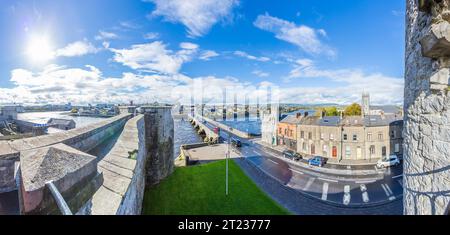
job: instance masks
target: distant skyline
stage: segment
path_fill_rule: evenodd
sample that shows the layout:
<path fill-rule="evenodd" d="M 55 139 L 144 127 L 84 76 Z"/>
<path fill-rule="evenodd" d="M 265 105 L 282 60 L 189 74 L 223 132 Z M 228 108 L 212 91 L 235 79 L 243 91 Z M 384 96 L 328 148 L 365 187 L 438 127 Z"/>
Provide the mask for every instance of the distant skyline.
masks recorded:
<path fill-rule="evenodd" d="M 348 0 L 345 4 L 338 0 L 285 0 L 281 1 L 195 0 L 190 1 L 176 0 L 81 0 L 77 1 L 61 0 L 57 1 L 43 0 L 5 0 L 1 2 L 0 15 L 0 103 L 66 103 L 79 104 L 145 102 L 190 103 L 191 90 L 197 98 L 203 94 L 208 102 L 221 103 L 222 88 L 227 87 L 230 92 L 228 99 L 232 102 L 232 92 L 237 92 L 241 101 L 247 92 L 252 104 L 258 96 L 263 100 L 267 86 L 275 86 L 279 91 L 279 98 L 281 103 L 315 104 L 329 103 L 342 104 L 360 102 L 362 92 L 369 92 L 374 105 L 401 104 L 403 100 L 405 1 Z"/>

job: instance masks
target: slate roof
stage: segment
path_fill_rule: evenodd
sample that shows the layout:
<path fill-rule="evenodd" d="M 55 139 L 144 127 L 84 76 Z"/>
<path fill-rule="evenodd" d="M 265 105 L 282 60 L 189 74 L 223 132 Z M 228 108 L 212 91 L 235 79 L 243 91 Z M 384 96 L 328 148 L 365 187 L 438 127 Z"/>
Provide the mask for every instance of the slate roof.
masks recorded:
<path fill-rule="evenodd" d="M 314 116 L 303 117 L 299 123 L 299 124 L 304 125 L 309 125 L 330 126 L 338 126 L 342 125 L 347 126 L 361 126 L 372 127 L 379 126 L 396 125 L 400 125 L 404 123 L 400 116 L 392 115 L 384 115 L 384 118 L 380 115 L 372 115 L 364 117 L 358 116 L 353 116 L 341 118 L 340 116 L 331 116 L 320 118 L 322 117 Z"/>
<path fill-rule="evenodd" d="M 381 110 L 386 114 L 395 114 L 401 112 L 401 108 L 397 106 L 393 105 L 385 105 L 383 106 L 370 106 L 370 109 L 373 110 Z"/>
<path fill-rule="evenodd" d="M 52 125 L 62 125 L 67 126 L 73 124 L 71 123 L 75 123 L 75 121 L 70 119 L 62 119 L 52 118 L 48 120 L 47 124 Z"/>

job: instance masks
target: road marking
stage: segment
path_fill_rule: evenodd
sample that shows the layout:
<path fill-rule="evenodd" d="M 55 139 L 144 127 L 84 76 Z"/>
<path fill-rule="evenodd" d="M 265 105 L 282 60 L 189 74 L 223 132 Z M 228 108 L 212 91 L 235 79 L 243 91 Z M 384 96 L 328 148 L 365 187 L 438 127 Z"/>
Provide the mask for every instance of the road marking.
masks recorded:
<path fill-rule="evenodd" d="M 368 203 L 370 200 L 368 195 L 367 188 L 365 184 L 361 184 L 360 187 L 362 194 L 362 198 L 364 203 Z"/>
<path fill-rule="evenodd" d="M 345 185 L 344 190 L 343 203 L 344 205 L 348 205 L 349 204 L 351 200 L 350 189 L 350 185 Z"/>
<path fill-rule="evenodd" d="M 393 193 L 390 187 L 386 184 L 385 185 L 387 190 L 389 191 L 390 195 L 393 195 Z"/>
<path fill-rule="evenodd" d="M 289 168 L 290 170 L 298 174 L 302 175 L 305 173 L 292 169 L 293 168 Z"/>
<path fill-rule="evenodd" d="M 279 163 L 276 162 L 270 159 L 267 159 L 274 164 L 278 165 Z"/>
<path fill-rule="evenodd" d="M 350 185 L 345 185 L 344 189 L 344 193 L 350 193 Z"/>
<path fill-rule="evenodd" d="M 401 186 L 402 188 L 403 186 L 403 180 L 402 179 L 398 179 L 397 181 Z"/>
<path fill-rule="evenodd" d="M 337 180 L 327 179 L 319 177 L 318 179 L 324 181 L 332 182 L 337 183 L 339 182 Z"/>
<path fill-rule="evenodd" d="M 389 197 L 390 202 L 391 201 L 396 199 L 396 197 L 394 196 L 390 196 L 392 197 Z"/>
<path fill-rule="evenodd" d="M 390 191 L 390 187 L 388 190 L 388 186 L 385 184 L 381 184 L 382 187 L 387 197 L 390 197 L 391 196 L 391 192 L 393 191 Z M 388 199 L 392 200 L 390 198 Z M 395 197 L 394 198 L 395 200 Z"/>
<path fill-rule="evenodd" d="M 329 184 L 325 182 L 323 185 L 322 196 L 322 198 L 321 199 L 325 201 L 327 200 L 328 188 Z"/>
<path fill-rule="evenodd" d="M 310 186 L 311 186 L 315 179 L 316 178 L 310 178 L 307 183 L 303 189 L 303 191 L 304 191 L 308 190 Z"/>
<path fill-rule="evenodd" d="M 392 179 L 397 179 L 395 178 L 403 177 L 403 174 L 399 175 L 392 177 Z"/>

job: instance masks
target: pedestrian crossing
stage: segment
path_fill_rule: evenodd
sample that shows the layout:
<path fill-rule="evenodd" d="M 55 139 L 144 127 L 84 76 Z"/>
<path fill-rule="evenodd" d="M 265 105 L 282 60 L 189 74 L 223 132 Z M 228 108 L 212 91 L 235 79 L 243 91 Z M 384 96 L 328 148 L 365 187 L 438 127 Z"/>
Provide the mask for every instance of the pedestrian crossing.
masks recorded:
<path fill-rule="evenodd" d="M 400 187 L 403 185 L 402 178 L 397 178 L 393 181 L 395 185 L 384 183 L 377 183 L 373 180 L 362 180 L 357 183 L 343 184 L 345 182 L 325 179 L 320 177 L 308 177 L 304 174 L 299 174 L 295 176 L 303 179 L 301 184 L 295 184 L 293 181 L 289 186 L 294 189 L 314 195 L 319 199 L 323 201 L 328 201 L 338 203 L 345 205 L 366 204 L 387 200 L 391 201 L 396 199 L 396 197 L 392 187 Z M 398 188 L 395 190 L 398 191 Z"/>
<path fill-rule="evenodd" d="M 328 189 L 329 187 L 329 183 L 326 182 L 323 184 L 322 197 L 321 199 L 325 201 L 327 200 Z"/>
<path fill-rule="evenodd" d="M 393 194 L 392 190 L 391 189 L 387 184 L 384 183 L 382 184 L 381 185 L 386 195 L 391 201 L 396 199 L 396 198 Z"/>

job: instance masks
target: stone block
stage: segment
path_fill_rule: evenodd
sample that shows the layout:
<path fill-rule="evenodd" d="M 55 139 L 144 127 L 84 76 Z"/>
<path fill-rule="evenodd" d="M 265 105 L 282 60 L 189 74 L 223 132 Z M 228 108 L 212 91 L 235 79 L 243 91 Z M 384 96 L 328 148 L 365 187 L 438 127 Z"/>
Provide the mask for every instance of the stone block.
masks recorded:
<path fill-rule="evenodd" d="M 445 21 L 436 24 L 432 25 L 430 30 L 420 41 L 422 48 L 422 56 L 437 59 L 443 57 L 450 57 L 450 24 Z"/>
<path fill-rule="evenodd" d="M 92 179 L 97 175 L 97 164 L 96 157 L 82 152 L 63 144 L 59 144 L 32 150 L 21 152 L 20 160 L 21 162 L 21 191 L 24 214 L 44 214 L 56 206 L 53 197 L 45 186 L 47 182 L 52 181 L 63 196 L 67 202 L 73 197 Z"/>
<path fill-rule="evenodd" d="M 432 84 L 436 84 L 445 85 L 445 87 L 446 89 L 449 83 L 450 73 L 450 72 L 449 68 L 442 68 L 440 69 L 430 77 L 430 83 Z"/>

